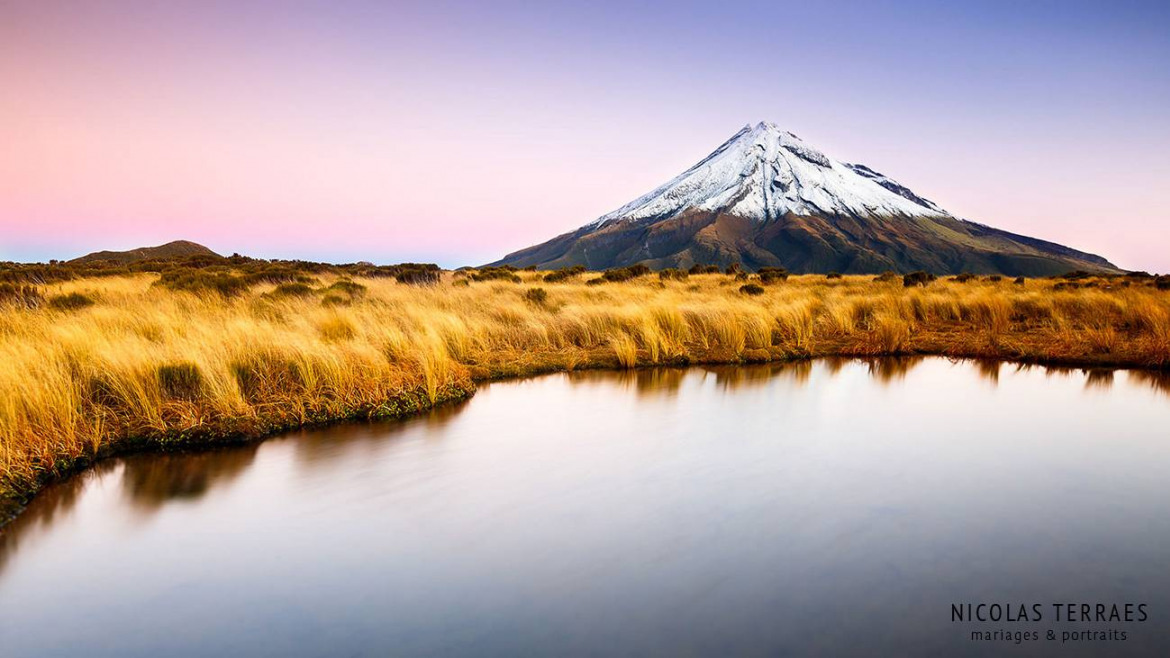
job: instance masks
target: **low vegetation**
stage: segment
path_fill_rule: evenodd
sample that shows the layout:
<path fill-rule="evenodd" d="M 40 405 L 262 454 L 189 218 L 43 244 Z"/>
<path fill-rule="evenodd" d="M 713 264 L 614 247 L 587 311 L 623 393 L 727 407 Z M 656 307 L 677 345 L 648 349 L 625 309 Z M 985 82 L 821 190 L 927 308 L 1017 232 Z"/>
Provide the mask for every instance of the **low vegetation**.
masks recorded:
<path fill-rule="evenodd" d="M 91 306 L 96 302 L 87 295 L 77 292 L 72 292 L 67 294 L 57 295 L 48 299 L 48 307 L 54 309 L 64 311 L 77 310 Z"/>
<path fill-rule="evenodd" d="M 229 259 L 85 276 L 58 266 L 0 266 L 0 442 L 0 505 L 8 513 L 44 483 L 117 451 L 235 442 L 302 425 L 351 418 L 395 417 L 472 394 L 476 380 L 589 367 L 626 368 L 653 364 L 738 363 L 838 355 L 934 354 L 1085 366 L 1170 368 L 1170 280 L 1149 275 L 1028 279 L 1025 286 L 979 277 L 789 275 L 785 272 L 710 272 L 704 267 L 655 275 L 636 267 L 591 275 L 575 269 L 547 272 L 494 268 L 443 273 L 433 266 L 327 266 Z"/>

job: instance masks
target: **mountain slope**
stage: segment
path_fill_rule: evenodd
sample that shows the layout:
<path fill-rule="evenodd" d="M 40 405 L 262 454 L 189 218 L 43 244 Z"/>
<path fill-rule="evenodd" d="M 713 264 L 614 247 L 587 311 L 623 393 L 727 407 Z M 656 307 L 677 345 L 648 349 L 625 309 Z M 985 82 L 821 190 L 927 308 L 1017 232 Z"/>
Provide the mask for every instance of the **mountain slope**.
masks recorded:
<path fill-rule="evenodd" d="M 68 262 L 78 264 L 103 261 L 124 264 L 145 260 L 156 259 L 181 258 L 191 256 L 206 256 L 221 257 L 207 247 L 189 241 L 179 240 L 153 247 L 144 247 L 123 251 L 98 251 L 74 259 Z"/>
<path fill-rule="evenodd" d="M 937 273 L 971 272 L 1037 276 L 1062 273 L 1075 269 L 1118 271 L 1107 259 L 1063 246 L 959 219 L 901 184 L 865 166 L 835 161 L 804 141 L 768 122 L 746 127 L 697 164 L 663 186 L 573 232 L 508 255 L 494 264 L 555 268 L 576 265 L 599 269 L 643 263 L 653 268 L 688 267 L 694 263 L 727 265 L 737 261 L 749 268 L 781 266 L 795 272 L 873 273 L 887 270 L 908 271 L 923 269 Z"/>

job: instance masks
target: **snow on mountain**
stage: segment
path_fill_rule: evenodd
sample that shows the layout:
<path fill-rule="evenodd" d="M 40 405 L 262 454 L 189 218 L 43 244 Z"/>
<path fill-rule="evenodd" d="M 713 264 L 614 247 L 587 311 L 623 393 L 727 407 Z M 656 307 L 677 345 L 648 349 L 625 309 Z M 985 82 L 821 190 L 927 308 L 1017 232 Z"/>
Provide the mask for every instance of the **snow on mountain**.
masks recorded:
<path fill-rule="evenodd" d="M 587 227 L 596 228 L 612 222 L 667 218 L 685 210 L 718 211 L 763 222 L 791 213 L 801 215 L 847 214 L 859 216 L 951 216 L 946 211 L 894 181 L 862 165 L 848 164 L 831 159 L 793 134 L 769 122 L 761 122 L 753 127 L 748 125 L 703 160 L 666 184 L 622 207 L 595 220 Z"/>

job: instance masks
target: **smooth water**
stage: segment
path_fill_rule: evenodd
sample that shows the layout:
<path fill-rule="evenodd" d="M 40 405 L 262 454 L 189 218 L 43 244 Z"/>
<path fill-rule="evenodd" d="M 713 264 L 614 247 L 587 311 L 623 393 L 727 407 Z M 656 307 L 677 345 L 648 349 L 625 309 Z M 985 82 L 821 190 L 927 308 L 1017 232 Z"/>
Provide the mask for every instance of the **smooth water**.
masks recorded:
<path fill-rule="evenodd" d="M 38 656 L 739 655 L 1086 655 L 1098 652 L 1156 655 L 1170 636 L 1170 379 L 1146 373 L 1065 371 L 926 359 L 816 362 L 795 365 L 556 375 L 486 386 L 470 401 L 400 423 L 347 425 L 292 434 L 251 446 L 190 455 L 137 456 L 109 462 L 45 492 L 5 532 L 0 547 L 0 656 Z M 1147 622 L 1057 624 L 1049 606 L 1053 603 L 1146 603 Z M 1042 623 L 953 623 L 952 603 L 1043 604 Z M 1125 642 L 971 641 L 971 630 L 1055 631 L 1125 629 Z"/>

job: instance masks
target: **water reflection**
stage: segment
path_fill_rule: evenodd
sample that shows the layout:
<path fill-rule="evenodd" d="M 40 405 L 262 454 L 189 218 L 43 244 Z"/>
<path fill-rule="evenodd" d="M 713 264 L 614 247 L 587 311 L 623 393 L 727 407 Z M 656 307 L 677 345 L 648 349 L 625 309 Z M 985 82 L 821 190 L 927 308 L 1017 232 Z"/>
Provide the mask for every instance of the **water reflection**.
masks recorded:
<path fill-rule="evenodd" d="M 1093 368 L 1084 371 L 1086 379 L 1085 384 L 1086 389 L 1096 389 L 1107 390 L 1111 388 L 1114 382 L 1114 371 L 1105 369 Z"/>
<path fill-rule="evenodd" d="M 105 461 L 85 473 L 45 489 L 19 517 L 0 531 L 0 571 L 19 536 L 36 527 L 51 525 L 56 517 L 68 514 L 86 485 L 120 470 L 123 496 L 142 513 L 152 513 L 172 501 L 195 501 L 218 486 L 229 484 L 253 465 L 260 443 L 203 452 L 135 455 L 118 461 Z M 908 374 L 927 360 L 921 356 L 868 359 L 831 358 L 746 366 L 715 365 L 686 368 L 666 367 L 619 371 L 580 370 L 563 375 L 572 386 L 603 384 L 631 391 L 640 398 L 676 396 L 686 380 L 697 372 L 713 378 L 718 389 L 729 392 L 763 387 L 778 378 L 784 378 L 799 386 L 806 386 L 815 367 L 831 379 L 837 377 L 850 364 L 863 364 L 871 380 L 886 387 L 905 380 Z M 296 431 L 284 436 L 295 444 L 297 460 L 317 468 L 343 460 L 355 450 L 378 450 L 407 425 L 420 425 L 437 432 L 466 410 L 469 400 L 444 405 L 418 417 L 401 420 L 344 424 L 328 428 Z M 1012 371 L 1022 374 L 1036 369 L 1053 378 L 1083 377 L 1085 389 L 1108 390 L 1114 385 L 1116 370 L 1019 364 L 1013 364 Z M 1161 396 L 1170 398 L 1170 372 L 1164 371 L 1126 370 L 1127 380 L 1142 385 Z M 954 365 L 970 364 L 976 375 L 993 384 L 999 384 L 1004 361 L 951 359 Z"/>
<path fill-rule="evenodd" d="M 1132 380 L 1144 384 L 1154 391 L 1166 397 L 1170 397 L 1170 371 L 1128 371 L 1128 377 Z"/>
<path fill-rule="evenodd" d="M 359 451 L 369 457 L 375 457 L 392 438 L 408 427 L 420 427 L 432 430 L 428 435 L 438 437 L 443 435 L 439 431 L 465 410 L 471 400 L 467 399 L 441 405 L 421 415 L 401 419 L 343 423 L 339 425 L 298 430 L 283 435 L 282 439 L 294 443 L 297 461 L 314 468 L 343 465 L 347 456 Z"/>
<path fill-rule="evenodd" d="M 917 356 L 905 356 L 901 357 L 895 357 L 865 360 L 872 379 L 884 385 L 904 380 L 908 373 L 923 362 L 924 358 Z"/>
<path fill-rule="evenodd" d="M 222 449 L 183 453 L 134 455 L 117 461 L 105 461 L 83 474 L 46 489 L 18 518 L 2 530 L 4 538 L 19 534 L 24 527 L 51 523 L 57 515 L 68 513 L 88 482 L 121 469 L 123 495 L 136 507 L 144 511 L 156 510 L 170 501 L 199 499 L 217 486 L 229 483 L 253 465 L 260 443 Z M 617 371 L 580 370 L 563 375 L 571 385 L 615 384 L 642 397 L 676 396 L 686 380 L 697 372 L 714 378 L 717 388 L 728 392 L 763 387 L 779 377 L 798 385 L 806 386 L 815 367 L 831 379 L 838 376 L 848 364 L 863 364 L 871 380 L 885 386 L 904 381 L 908 374 L 927 360 L 923 356 L 868 359 L 830 358 L 748 366 L 714 365 L 687 368 L 667 367 Z M 469 400 L 440 406 L 425 414 L 403 420 L 343 424 L 325 429 L 295 430 L 284 437 L 295 442 L 298 457 L 305 462 L 317 464 L 342 456 L 349 450 L 363 446 L 376 447 L 407 425 L 418 425 L 439 430 L 466 410 Z M 1108 390 L 1114 385 L 1117 370 L 1019 364 L 1012 364 L 1014 372 L 1042 371 L 1046 377 L 1083 377 L 1086 389 Z M 1165 397 L 1170 397 L 1170 371 L 1133 370 L 1125 371 L 1127 379 Z M 950 359 L 957 366 L 969 363 L 982 380 L 998 384 L 1005 361 Z"/>
<path fill-rule="evenodd" d="M 234 638 L 264 632 L 289 655 L 313 654 L 328 639 L 337 653 L 396 653 L 385 638 L 444 654 L 479 645 L 500 654 L 555 653 L 555 636 L 583 618 L 621 642 L 639 642 L 646 629 L 662 629 L 661 646 L 642 645 L 629 653 L 678 653 L 671 638 L 711 632 L 722 644 L 689 646 L 694 652 L 808 648 L 782 625 L 811 629 L 826 654 L 840 653 L 843 627 L 911 633 L 890 616 L 925 625 L 921 602 L 961 594 L 1083 596 L 1060 582 L 1112 595 L 1117 583 L 1137 583 L 1170 535 L 1159 522 L 1167 452 L 1155 426 L 1169 422 L 1170 373 L 1067 368 L 909 357 L 896 359 L 831 359 L 744 367 L 704 366 L 613 372 L 586 371 L 485 387 L 483 395 L 404 421 L 350 424 L 292 433 L 261 444 L 190 454 L 139 455 L 109 462 L 47 490 L 0 536 L 0 637 L 19 637 L 20 656 L 59 636 L 111 647 L 141 636 L 140 656 L 178 628 L 212 629 L 191 641 L 207 654 Z M 188 602 L 199 624 L 164 616 Z M 56 574 L 63 574 L 52 597 L 37 595 Z M 603 653 L 589 639 L 577 638 L 580 653 Z M 61 617 L 81 620 L 63 631 L 52 624 Z M 532 628 L 552 628 L 543 639 L 531 639 Z M 152 631 L 126 631 L 125 618 Z M 941 656 L 953 647 L 921 644 Z M 510 645 L 507 637 L 529 637 L 530 644 Z"/>
<path fill-rule="evenodd" d="M 625 370 L 614 372 L 594 370 L 579 370 L 566 374 L 568 381 L 577 386 L 602 382 L 617 382 L 621 388 L 633 392 L 640 398 L 654 397 L 675 394 L 681 385 L 687 371 L 683 368 L 663 367 L 634 370 Z"/>
<path fill-rule="evenodd" d="M 0 575 L 4 571 L 9 557 L 17 552 L 21 541 L 42 533 L 51 527 L 56 519 L 69 515 L 86 489 L 93 481 L 102 479 L 118 467 L 115 461 L 104 461 L 82 473 L 55 485 L 47 488 L 38 495 L 23 512 L 0 530 Z"/>
<path fill-rule="evenodd" d="M 975 360 L 976 370 L 982 378 L 994 385 L 999 383 L 1000 376 L 1000 370 L 1003 362 L 984 359 Z"/>
<path fill-rule="evenodd" d="M 240 446 L 199 452 L 132 455 L 122 460 L 122 492 L 133 507 L 143 514 L 153 513 L 170 501 L 196 501 L 217 486 L 226 486 L 251 466 L 256 456 L 259 444 L 247 444 Z"/>

